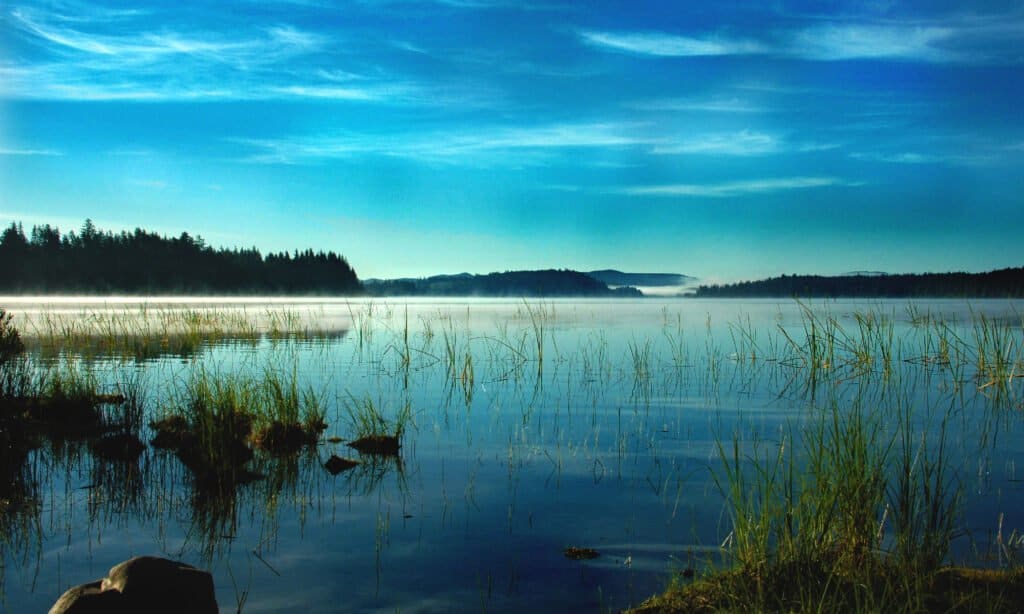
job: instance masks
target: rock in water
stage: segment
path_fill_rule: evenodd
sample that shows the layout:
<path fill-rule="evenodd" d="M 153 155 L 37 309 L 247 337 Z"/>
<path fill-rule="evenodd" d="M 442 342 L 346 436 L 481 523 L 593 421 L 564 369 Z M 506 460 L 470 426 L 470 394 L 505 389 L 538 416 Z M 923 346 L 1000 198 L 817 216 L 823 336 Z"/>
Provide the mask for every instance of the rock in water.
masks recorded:
<path fill-rule="evenodd" d="M 50 614 L 74 614 L 146 612 L 162 613 L 183 612 L 190 614 L 214 614 L 218 612 L 212 576 L 207 572 L 183 563 L 157 557 L 144 556 L 133 558 L 114 566 L 102 580 L 74 587 L 65 592 L 50 610 Z"/>
<path fill-rule="evenodd" d="M 50 614 L 67 614 L 120 613 L 128 611 L 120 593 L 116 591 L 101 591 L 101 580 L 87 584 L 81 585 L 68 589 L 59 599 L 49 611 Z"/>
<path fill-rule="evenodd" d="M 359 464 L 357 461 L 352 460 L 340 457 L 336 455 L 332 455 L 326 462 L 324 466 L 332 475 L 336 475 L 342 472 L 353 468 Z"/>

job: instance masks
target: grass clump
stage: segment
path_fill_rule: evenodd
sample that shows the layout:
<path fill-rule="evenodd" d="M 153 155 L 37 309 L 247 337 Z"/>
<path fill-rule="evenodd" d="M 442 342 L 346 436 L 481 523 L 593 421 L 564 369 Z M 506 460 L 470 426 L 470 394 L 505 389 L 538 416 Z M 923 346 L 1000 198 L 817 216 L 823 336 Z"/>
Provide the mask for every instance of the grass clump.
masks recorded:
<path fill-rule="evenodd" d="M 304 446 L 315 444 L 327 426 L 324 420 L 326 411 L 322 397 L 311 386 L 300 390 L 297 374 L 293 368 L 289 378 L 279 370 L 266 368 L 261 384 L 263 401 L 259 406 L 262 410 L 256 417 L 256 424 L 252 437 L 253 444 L 273 454 L 293 454 Z"/>
<path fill-rule="evenodd" d="M 156 434 L 151 443 L 156 447 L 173 450 L 199 480 L 227 486 L 256 477 L 246 466 L 253 457 L 253 446 L 275 456 L 293 455 L 306 446 L 315 444 L 326 425 L 323 420 L 326 412 L 321 396 L 311 388 L 301 389 L 294 369 L 290 375 L 268 367 L 261 378 L 242 375 L 212 374 L 202 368 L 194 372 L 186 383 L 173 411 L 150 425 Z"/>
<path fill-rule="evenodd" d="M 382 411 L 369 396 L 358 398 L 350 394 L 345 404 L 349 425 L 356 438 L 347 444 L 360 453 L 390 456 L 398 455 L 401 445 L 401 439 L 406 427 L 412 418 L 411 406 L 407 401 L 392 419 L 387 419 Z"/>
<path fill-rule="evenodd" d="M 923 576 L 907 576 L 904 569 L 890 562 L 879 560 L 855 574 L 838 574 L 832 565 L 825 562 L 801 564 L 795 562 L 768 567 L 760 574 L 741 568 L 706 575 L 693 581 L 677 579 L 668 591 L 645 601 L 630 612 L 720 612 L 724 611 L 795 612 L 853 612 L 866 611 L 937 612 L 1018 612 L 1024 597 L 1024 570 L 984 570 L 953 567 L 943 567 Z"/>
<path fill-rule="evenodd" d="M 203 368 L 192 374 L 185 386 L 178 404 L 180 413 L 169 415 L 150 424 L 157 436 L 152 440 L 154 446 L 173 449 L 179 458 L 193 473 L 198 482 L 216 487 L 230 487 L 251 477 L 245 466 L 254 454 L 246 444 L 252 431 L 253 419 L 252 409 L 257 399 L 257 389 L 251 380 L 237 376 L 213 376 Z"/>
<path fill-rule="evenodd" d="M 1024 594 L 1024 572 L 972 570 L 945 566 L 959 507 L 958 489 L 947 462 L 945 419 L 936 428 L 915 432 L 920 425 L 909 408 L 898 408 L 895 433 L 887 433 L 879 412 L 867 412 L 858 406 L 843 410 L 834 405 L 793 435 L 792 431 L 773 448 L 758 440 L 746 445 L 735 437 L 730 448 L 717 444 L 723 467 L 714 477 L 725 497 L 732 529 L 723 545 L 727 566 L 692 583 L 679 578 L 665 594 L 645 602 L 637 611 L 973 611 L 1014 611 Z"/>
<path fill-rule="evenodd" d="M 19 331 L 12 323 L 13 316 L 0 308 L 0 366 L 5 365 L 16 357 L 20 356 L 24 351 L 25 347 L 21 339 Z"/>

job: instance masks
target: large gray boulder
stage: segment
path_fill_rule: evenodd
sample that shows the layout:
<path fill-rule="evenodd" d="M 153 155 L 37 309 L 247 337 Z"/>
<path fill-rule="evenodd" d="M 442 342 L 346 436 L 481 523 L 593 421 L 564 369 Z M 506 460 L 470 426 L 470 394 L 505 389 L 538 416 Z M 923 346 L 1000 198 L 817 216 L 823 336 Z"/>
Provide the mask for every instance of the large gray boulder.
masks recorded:
<path fill-rule="evenodd" d="M 91 614 L 96 613 L 113 614 L 135 612 L 153 612 L 158 613 L 187 612 L 191 614 L 214 614 L 218 612 L 212 576 L 207 572 L 183 563 L 152 556 L 142 556 L 133 558 L 114 566 L 102 580 L 74 587 L 65 592 L 50 610 L 50 614 Z"/>

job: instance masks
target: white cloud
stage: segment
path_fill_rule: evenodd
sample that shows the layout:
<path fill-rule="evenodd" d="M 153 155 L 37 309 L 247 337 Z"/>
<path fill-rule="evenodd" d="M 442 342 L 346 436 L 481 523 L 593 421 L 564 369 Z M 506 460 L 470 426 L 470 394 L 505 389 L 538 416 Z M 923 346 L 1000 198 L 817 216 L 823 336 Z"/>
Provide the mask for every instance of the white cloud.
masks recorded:
<path fill-rule="evenodd" d="M 926 164 L 944 162 L 943 158 L 938 156 L 913 152 L 889 153 L 873 153 L 855 152 L 850 154 L 852 158 L 881 162 L 908 164 Z"/>
<path fill-rule="evenodd" d="M 425 55 L 430 53 L 426 49 L 421 46 L 415 44 L 408 41 L 400 40 L 394 40 L 390 43 L 394 48 L 411 53 Z"/>
<path fill-rule="evenodd" d="M 986 165 L 1000 160 L 998 153 L 986 148 L 981 148 L 969 153 L 946 154 L 942 153 L 930 154 L 924 154 L 916 152 L 897 152 L 893 153 L 875 152 L 854 152 L 849 155 L 857 159 L 883 163 L 904 164 L 952 164 L 975 165 Z"/>
<path fill-rule="evenodd" d="M 60 156 L 64 153 L 55 150 L 45 149 L 18 148 L 0 147 L 0 156 Z"/>
<path fill-rule="evenodd" d="M 956 59 L 957 55 L 940 45 L 949 41 L 956 32 L 949 27 L 923 26 L 859 25 L 824 25 L 810 28 L 796 32 L 784 53 L 805 59 L 822 60 L 874 59 L 901 59 L 939 62 Z"/>
<path fill-rule="evenodd" d="M 296 164 L 364 155 L 379 155 L 448 164 L 492 165 L 512 166 L 546 164 L 557 156 L 571 155 L 573 149 L 620 150 L 631 149 L 636 153 L 660 155 L 747 156 L 828 150 L 839 146 L 831 143 L 792 143 L 774 135 L 750 130 L 702 135 L 679 140 L 664 136 L 654 125 L 638 122 L 584 122 L 515 127 L 484 127 L 474 130 L 391 134 L 343 133 L 295 136 L 266 139 L 237 139 L 233 141 L 253 151 L 241 158 L 245 162 Z M 589 161 L 593 165 L 621 168 L 636 166 L 632 163 Z"/>
<path fill-rule="evenodd" d="M 805 142 L 796 146 L 796 150 L 803 153 L 826 151 L 837 149 L 841 147 L 840 143 L 824 142 Z"/>
<path fill-rule="evenodd" d="M 284 97 L 317 98 L 339 100 L 349 100 L 362 101 L 379 100 L 383 97 L 377 92 L 369 88 L 291 85 L 282 87 L 272 87 L 268 90 Z"/>
<path fill-rule="evenodd" d="M 645 55 L 676 57 L 731 55 L 763 53 L 765 49 L 758 43 L 753 41 L 713 37 L 700 38 L 656 32 L 614 32 L 583 30 L 578 33 L 585 43 L 617 51 Z"/>
<path fill-rule="evenodd" d="M 79 21 L 69 22 L 55 14 L 32 8 L 19 8 L 10 12 L 10 31 L 47 52 L 34 62 L 12 57 L 0 64 L 0 97 L 12 99 L 45 99 L 99 101 L 147 101 L 260 100 L 290 98 L 314 98 L 357 102 L 374 101 L 425 104 L 431 98 L 407 83 L 397 83 L 383 74 L 373 78 L 342 70 L 326 70 L 311 61 L 308 65 L 295 63 L 296 58 L 316 58 L 321 51 L 331 51 L 336 43 L 327 36 L 283 23 L 239 32 L 203 31 L 147 30 L 133 22 L 111 33 L 110 28 L 97 28 L 86 10 Z M 358 82 L 357 86 L 339 82 Z"/>
<path fill-rule="evenodd" d="M 836 186 L 857 186 L 861 184 L 833 177 L 790 177 L 787 178 L 764 179 L 705 184 L 674 184 L 639 186 L 633 186 L 614 191 L 617 193 L 634 196 L 700 197 L 721 198 L 769 193 L 792 190 Z"/>
<path fill-rule="evenodd" d="M 19 29 L 52 46 L 55 51 L 105 57 L 121 66 L 142 64 L 168 58 L 192 56 L 214 63 L 220 63 L 246 67 L 274 62 L 282 58 L 319 49 L 328 43 L 328 39 L 320 35 L 300 30 L 290 25 L 278 25 L 266 29 L 261 37 L 239 38 L 227 37 L 215 32 L 207 32 L 200 35 L 163 30 L 157 31 L 125 31 L 116 35 L 91 33 L 65 26 L 51 15 L 41 14 L 25 9 L 16 9 L 10 12 L 14 23 Z"/>
<path fill-rule="evenodd" d="M 744 130 L 734 133 L 705 135 L 680 142 L 656 147 L 651 152 L 655 154 L 701 154 L 747 156 L 774 153 L 780 150 L 780 140 L 768 134 Z"/>
<path fill-rule="evenodd" d="M 575 123 L 513 128 L 505 127 L 486 128 L 471 132 L 448 132 L 388 135 L 316 135 L 275 139 L 242 139 L 234 141 L 257 151 L 242 160 L 250 162 L 295 164 L 323 159 L 344 158 L 359 154 L 381 155 L 452 164 L 509 165 L 539 163 L 554 151 L 576 148 L 617 148 L 660 144 L 661 139 L 647 135 L 643 124 L 625 123 Z"/>
<path fill-rule="evenodd" d="M 630 105 L 634 109 L 645 111 L 669 111 L 723 113 L 735 113 L 740 114 L 769 112 L 768 108 L 734 97 L 729 98 L 689 98 L 659 99 L 635 102 Z"/>
<path fill-rule="evenodd" d="M 761 34 L 759 40 L 725 37 L 708 34 L 692 36 L 650 31 L 617 32 L 582 30 L 578 33 L 584 43 L 607 50 L 652 56 L 671 57 L 738 55 L 767 55 L 817 61 L 830 61 L 863 59 L 916 61 L 942 63 L 984 63 L 1001 62 L 1020 63 L 1022 59 L 1017 42 L 1024 33 L 1024 26 L 1010 16 L 1005 24 L 994 20 L 978 20 L 952 18 L 945 21 L 917 22 L 858 23 L 839 21 L 802 28 L 774 30 Z"/>

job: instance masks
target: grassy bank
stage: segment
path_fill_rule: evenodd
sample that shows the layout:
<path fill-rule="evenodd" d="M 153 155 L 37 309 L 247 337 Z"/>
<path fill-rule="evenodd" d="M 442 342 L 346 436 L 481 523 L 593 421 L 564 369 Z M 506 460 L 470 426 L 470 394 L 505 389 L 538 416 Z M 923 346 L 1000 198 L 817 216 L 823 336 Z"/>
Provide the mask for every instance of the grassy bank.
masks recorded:
<path fill-rule="evenodd" d="M 921 417 L 912 407 L 898 404 L 886 410 L 832 405 L 771 442 L 734 440 L 718 444 L 719 466 L 711 471 L 725 500 L 730 530 L 721 547 L 721 555 L 699 576 L 690 568 L 676 576 L 665 593 L 645 601 L 635 612 L 743 611 L 788 612 L 1017 612 L 1024 597 L 1024 569 L 1019 567 L 1017 535 L 1004 538 L 1001 528 L 994 541 L 1001 569 L 976 569 L 949 565 L 950 544 L 961 534 L 959 508 L 964 494 L 947 448 L 948 413 Z"/>
<path fill-rule="evenodd" d="M 1019 612 L 1024 601 L 1024 570 L 985 570 L 951 567 L 942 568 L 924 576 L 908 576 L 899 567 L 877 561 L 857 572 L 839 573 L 829 565 L 774 565 L 758 573 L 743 569 L 733 569 L 715 573 L 686 584 L 676 583 L 663 594 L 651 598 L 630 612 L 643 613 L 666 612 L 947 612 Z"/>

